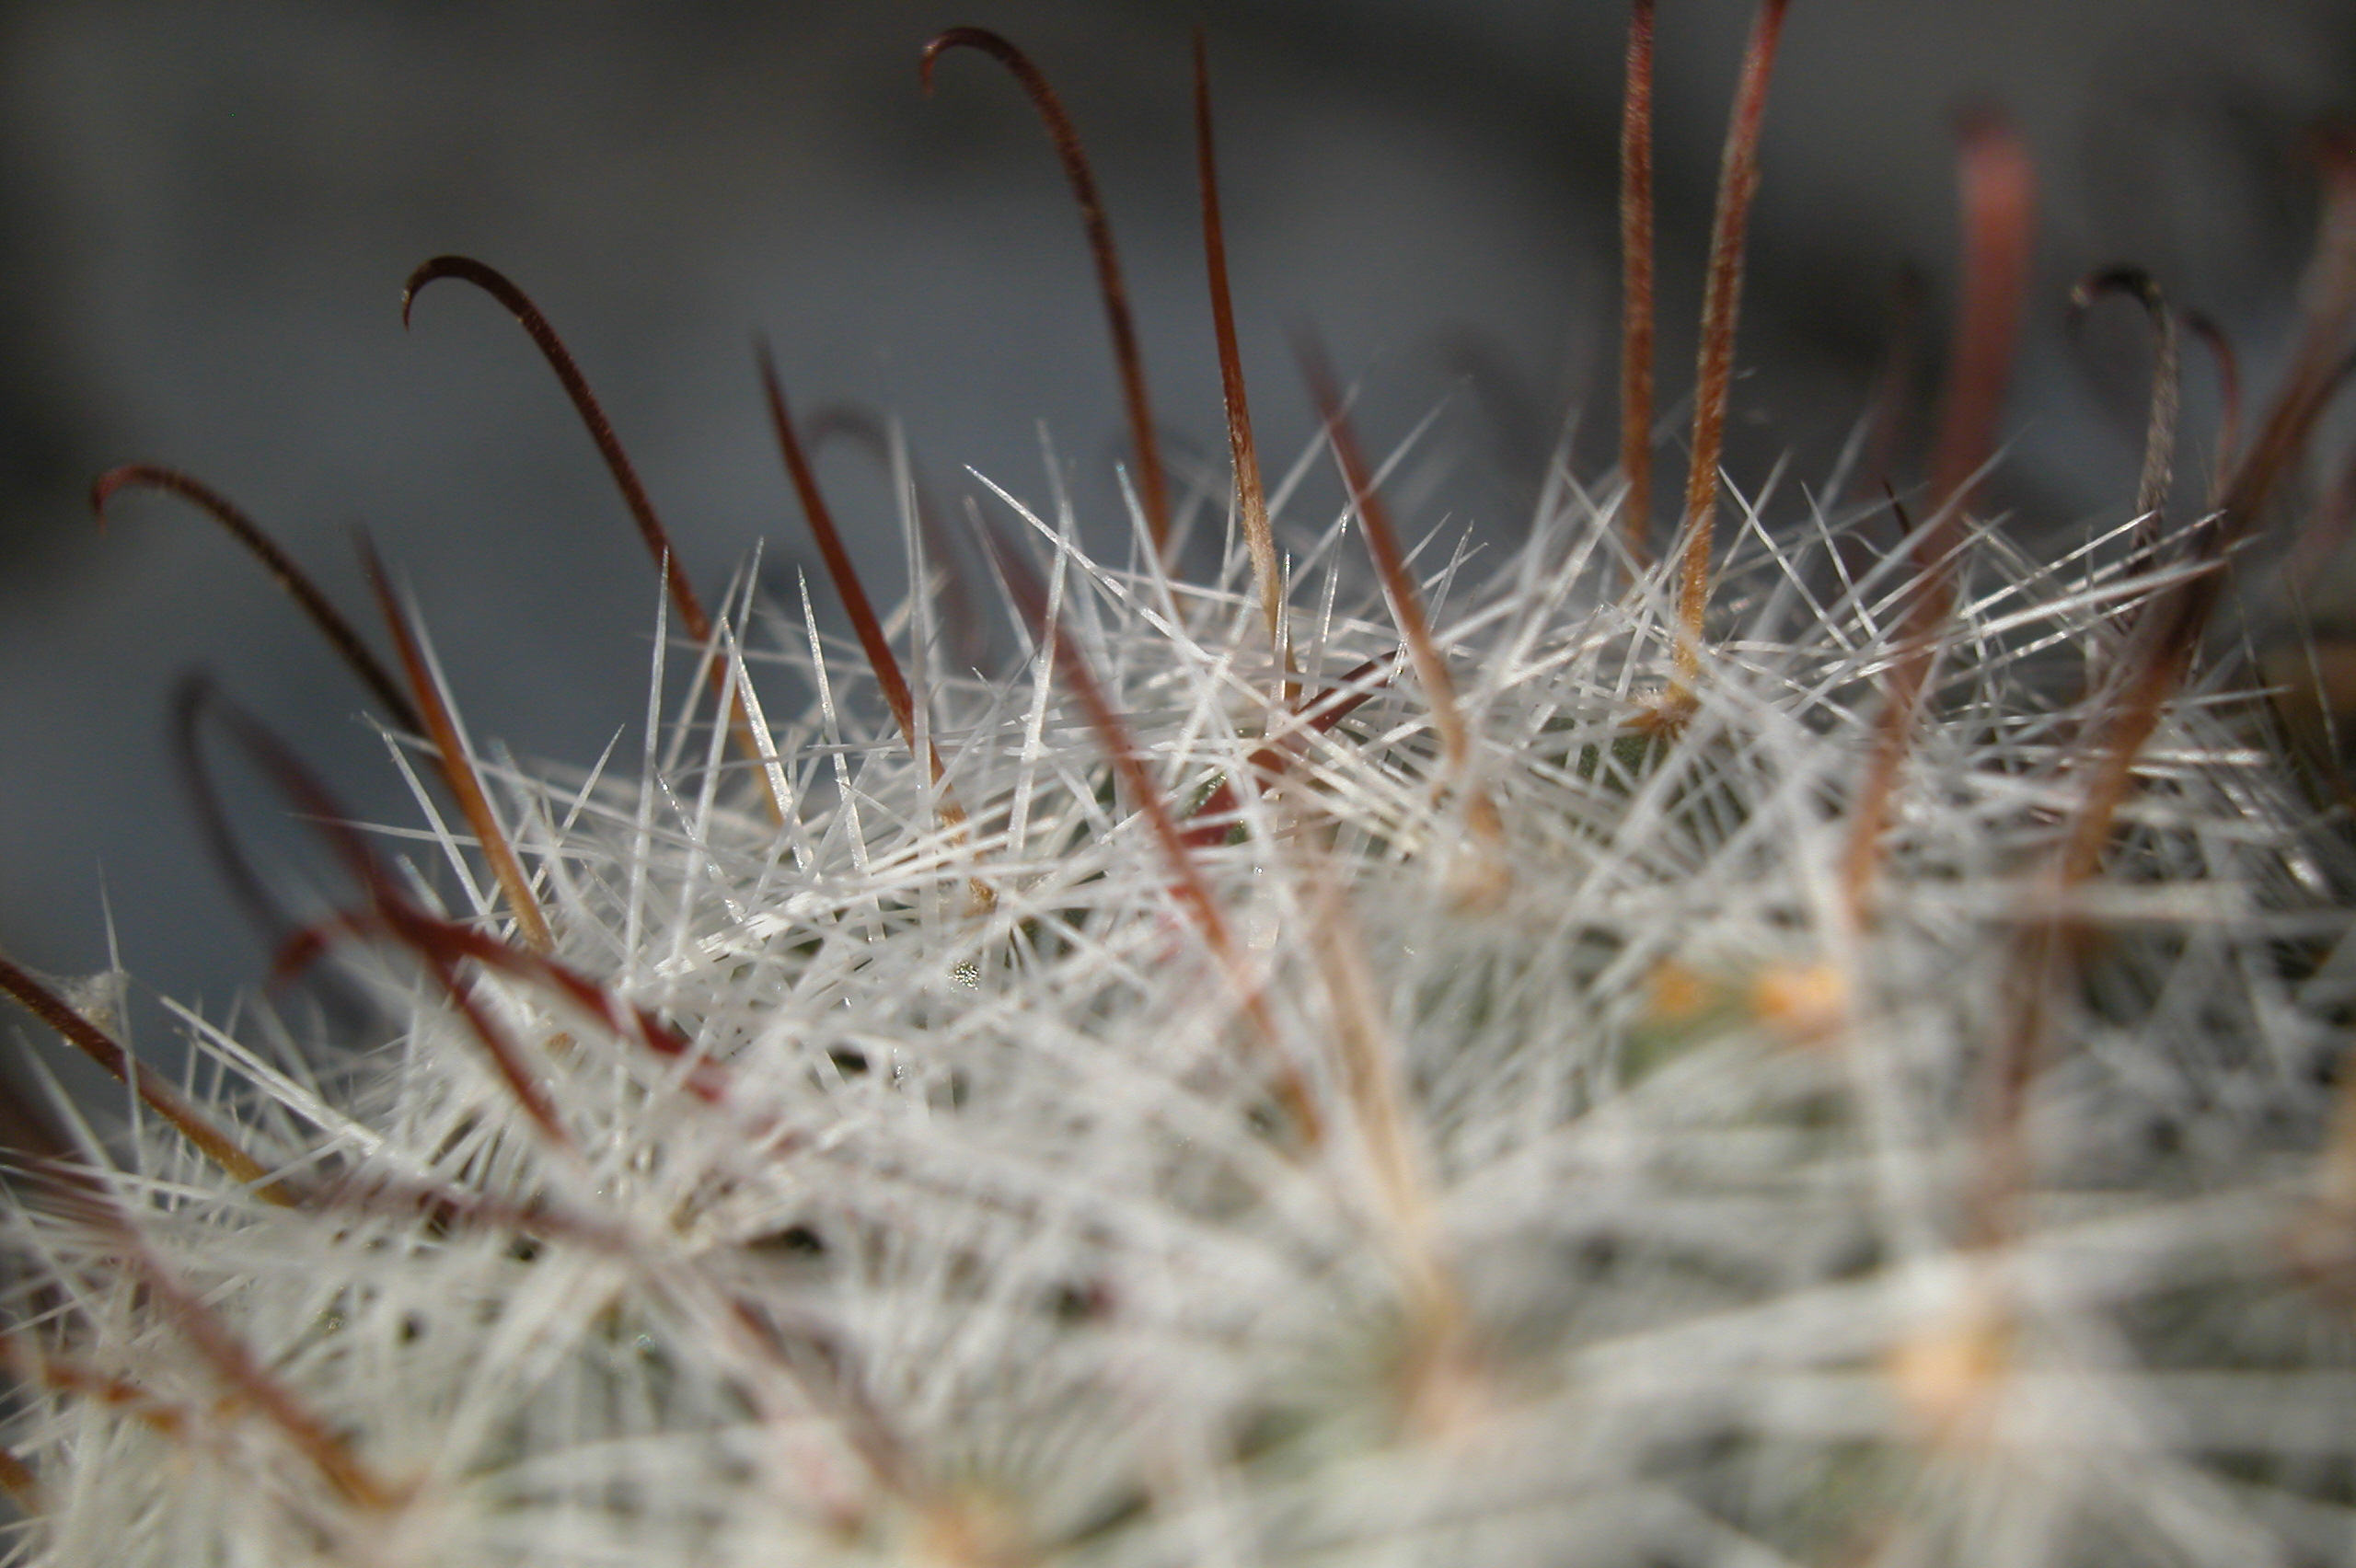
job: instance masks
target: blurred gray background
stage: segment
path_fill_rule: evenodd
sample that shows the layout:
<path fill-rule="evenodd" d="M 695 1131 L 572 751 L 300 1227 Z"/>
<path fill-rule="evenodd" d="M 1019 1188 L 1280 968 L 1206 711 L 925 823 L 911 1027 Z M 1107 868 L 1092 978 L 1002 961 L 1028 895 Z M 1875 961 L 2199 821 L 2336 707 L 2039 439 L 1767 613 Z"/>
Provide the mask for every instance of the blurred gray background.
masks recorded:
<path fill-rule="evenodd" d="M 848 398 L 898 414 L 936 482 L 955 490 L 967 463 L 1043 498 L 1037 421 L 1051 426 L 1084 510 L 1106 517 L 1122 424 L 1079 225 L 1043 133 L 1004 72 L 976 54 L 945 59 L 933 101 L 915 85 L 920 43 L 952 22 L 995 26 L 1027 46 L 1062 90 L 1095 160 L 1127 267 L 1156 398 L 1184 469 L 1225 474 L 1190 162 L 1186 36 L 1199 19 L 1210 37 L 1234 280 L 1265 452 L 1280 465 L 1311 433 L 1286 333 L 1311 324 L 1366 391 L 1364 433 L 1386 446 L 1434 405 L 1468 476 L 1406 519 L 1508 530 L 1547 444 L 1578 408 L 1585 474 L 1610 463 L 1616 307 L 1614 150 L 1625 13 L 1618 0 L 1259 0 L 1259 4 L 889 0 L 827 6 L 687 0 L 588 5 L 80 0 L 0 9 L 0 950 L 60 974 L 106 964 L 106 910 L 142 983 L 220 1009 L 265 963 L 201 848 L 167 744 L 168 693 L 196 665 L 291 737 L 364 814 L 408 822 L 352 681 L 244 556 L 176 502 L 129 495 L 101 537 L 82 498 L 95 472 L 127 459 L 179 465 L 238 499 L 356 615 L 366 608 L 348 536 L 362 522 L 413 584 L 476 734 L 579 766 L 641 713 L 654 578 L 587 440 L 514 322 L 462 285 L 440 284 L 402 334 L 396 290 L 416 261 L 456 249 L 502 267 L 537 297 L 583 362 L 709 598 L 762 535 L 773 585 L 811 555 L 763 426 L 748 345 L 765 331 L 802 406 Z M 2066 524 L 2122 504 L 2132 485 L 2147 355 L 2132 312 L 2108 309 L 2073 345 L 2058 326 L 2068 281 L 2096 264 L 2136 259 L 2235 332 L 2263 386 L 2314 215 L 2300 134 L 2356 109 L 2356 9 L 2346 0 L 1796 0 L 1770 107 L 1741 341 L 1738 467 L 1788 449 L 1817 477 L 1865 398 L 1902 265 L 1930 279 L 1934 340 L 1950 294 L 1953 115 L 1968 102 L 2000 104 L 2027 132 L 2043 177 L 2038 311 L 2008 422 L 2016 442 L 1998 495 L 2026 516 Z M 1746 0 L 1662 0 L 1659 93 L 1665 398 L 1690 383 L 1691 319 Z M 321 859 L 249 775 L 228 772 L 243 830 L 285 862 Z M 846 448 L 823 471 L 850 526 L 884 518 L 883 484 Z M 880 589 L 897 592 L 896 547 L 868 551 Z M 2205 432 L 2213 404 L 2196 368 L 2189 428 Z"/>

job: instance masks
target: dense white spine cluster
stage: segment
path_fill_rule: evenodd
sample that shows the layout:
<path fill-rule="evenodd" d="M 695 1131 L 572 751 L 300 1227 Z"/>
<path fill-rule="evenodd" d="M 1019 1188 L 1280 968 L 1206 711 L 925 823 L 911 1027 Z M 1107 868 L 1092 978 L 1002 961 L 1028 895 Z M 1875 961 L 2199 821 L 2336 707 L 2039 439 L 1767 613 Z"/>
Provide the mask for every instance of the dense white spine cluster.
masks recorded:
<path fill-rule="evenodd" d="M 1789 506 L 1747 516 L 1696 717 L 1672 744 L 1627 728 L 1667 665 L 1655 581 L 1608 598 L 1610 514 L 1565 488 L 1502 566 L 1432 574 L 1507 873 L 1471 905 L 1454 861 L 1471 851 L 1392 630 L 1343 561 L 1350 522 L 1292 536 L 1301 680 L 1313 695 L 1353 669 L 1365 702 L 1325 731 L 1299 724 L 1278 787 L 1249 794 L 1229 841 L 1188 849 L 1242 957 L 1222 968 L 1044 650 L 997 683 L 918 669 L 941 786 L 879 720 L 863 671 L 794 609 L 743 601 L 710 650 L 768 714 L 790 814 L 780 828 L 703 698 L 585 783 L 509 772 L 493 788 L 571 971 L 597 980 L 601 1007 L 522 966 L 474 966 L 460 985 L 555 1106 L 562 1145 L 533 1124 L 444 989 L 391 945 L 352 946 L 395 1021 L 356 1051 L 190 1020 L 203 1098 L 306 1201 L 272 1207 L 152 1125 L 127 1138 L 107 1184 L 145 1253 L 37 1201 L 10 1219 L 20 1399 L 7 1437 L 40 1489 L 21 1551 L 34 1562 L 2294 1562 L 2349 1554 L 2356 1357 L 2345 1300 L 2301 1269 L 2350 971 L 2338 953 L 2350 866 L 2227 686 L 2173 706 L 2103 874 L 2069 894 L 2093 933 L 2078 973 L 2055 981 L 2017 1130 L 1991 1124 L 1992 1064 L 2010 1047 L 2042 866 L 2074 806 L 2078 689 L 2148 592 L 2101 547 L 2041 565 L 1988 536 L 1973 549 L 1933 713 L 1911 748 L 1871 923 L 1859 928 L 1841 895 L 1847 824 L 1907 574 L 1892 562 L 1843 582 L 1859 521 Z M 1091 560 L 1066 525 L 1036 527 L 1057 610 L 1177 813 L 1249 765 L 1271 702 L 1251 596 Z M 324 1426 L 383 1495 L 354 1498 L 197 1353 L 165 1278 Z M 434 821 L 405 880 L 471 926 L 505 924 L 470 843 Z M 675 1025 L 690 1055 L 655 1051 L 624 1004 Z M 1306 1091 L 1314 1134 L 1272 1089 L 1291 1074 Z"/>

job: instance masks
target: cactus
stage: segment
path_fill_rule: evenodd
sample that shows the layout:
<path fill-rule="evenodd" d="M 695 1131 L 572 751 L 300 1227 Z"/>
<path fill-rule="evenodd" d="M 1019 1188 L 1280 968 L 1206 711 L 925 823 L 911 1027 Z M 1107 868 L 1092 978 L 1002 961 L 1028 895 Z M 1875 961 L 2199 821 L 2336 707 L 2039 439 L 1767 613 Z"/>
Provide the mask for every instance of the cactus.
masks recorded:
<path fill-rule="evenodd" d="M 1183 1562 L 2192 1563 L 2356 1562 L 2356 1099 L 2341 1085 L 2355 863 L 2334 791 L 2330 662 L 2212 635 L 2227 562 L 2275 519 L 2356 329 L 2356 163 L 2338 151 L 2299 352 L 2195 519 L 2166 517 L 2180 314 L 2141 272 L 2090 281 L 2144 302 L 2160 342 L 2146 478 L 2131 507 L 2075 549 L 2031 553 L 1974 507 L 2026 288 L 2031 181 L 2018 142 L 1992 119 L 1964 135 L 1965 293 L 1930 478 L 1907 490 L 1720 478 L 1749 194 L 1783 0 L 1763 0 L 1728 138 L 1683 513 L 1667 550 L 1651 525 L 1650 0 L 1630 31 L 1623 466 L 1599 480 L 1561 466 L 1502 559 L 1401 535 L 1322 354 L 1301 355 L 1348 504 L 1320 518 L 1264 492 L 1224 276 L 1207 79 L 1197 50 L 1197 139 L 1233 489 L 1188 494 L 1161 464 L 1113 245 L 1078 138 L 1028 57 L 978 29 L 936 39 L 1008 65 L 1049 121 L 1098 260 L 1132 443 L 1126 537 L 984 480 L 979 551 L 947 541 L 892 448 L 911 597 L 889 613 L 868 599 L 767 362 L 768 411 L 830 581 L 778 605 L 748 571 L 707 609 L 565 347 L 522 289 L 480 261 L 441 257 L 411 277 L 484 288 L 523 322 L 584 415 L 665 583 L 641 745 L 583 772 L 516 767 L 474 746 L 414 618 L 371 557 L 390 663 L 224 496 L 168 469 L 119 468 L 97 490 L 171 490 L 258 549 L 366 685 L 422 825 L 395 838 L 351 828 L 292 749 L 220 693 L 191 691 L 187 721 L 242 750 L 318 830 L 335 879 L 313 908 L 242 880 L 280 938 L 279 982 L 329 974 L 366 993 L 365 1022 L 306 1029 L 325 1010 L 259 1002 L 232 1024 L 181 1011 L 195 1065 L 175 1082 L 118 1043 L 101 1002 L 0 959 L 0 990 L 128 1085 L 123 1116 L 19 1085 L 6 1100 L 8 1407 L 0 1458 L 24 1562 L 1177 1564 Z M 934 590 L 951 573 L 1000 605 L 1019 655 L 993 672 L 953 668 Z M 818 597 L 843 602 L 855 640 L 821 635 Z"/>

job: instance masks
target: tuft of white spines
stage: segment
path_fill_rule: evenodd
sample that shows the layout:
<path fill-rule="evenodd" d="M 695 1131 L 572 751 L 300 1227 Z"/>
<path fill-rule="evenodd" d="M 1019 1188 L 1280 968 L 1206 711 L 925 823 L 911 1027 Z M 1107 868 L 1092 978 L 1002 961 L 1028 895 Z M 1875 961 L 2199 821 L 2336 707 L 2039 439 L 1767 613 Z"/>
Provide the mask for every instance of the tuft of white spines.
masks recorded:
<path fill-rule="evenodd" d="M 2280 757 L 2230 656 L 2166 709 L 2100 870 L 2047 906 L 2121 628 L 2172 574 L 2131 575 L 2125 529 L 2045 561 L 1985 531 L 1971 544 L 1863 917 L 1844 890 L 1851 822 L 1914 580 L 1882 516 L 1747 504 L 1689 721 L 1673 739 L 1632 730 L 1675 651 L 1666 570 L 1616 592 L 1612 510 L 1559 482 L 1518 549 L 1423 571 L 1504 868 L 1468 897 L 1466 800 L 1343 516 L 1288 533 L 1299 704 L 1285 707 L 1238 542 L 1209 588 L 1091 556 L 1071 520 L 1015 511 L 1050 617 L 1015 617 L 1030 652 L 997 680 L 949 673 L 915 604 L 913 685 L 942 777 L 916 761 L 856 654 L 746 588 L 704 647 L 660 651 L 642 752 L 584 778 L 492 768 L 491 790 L 557 943 L 527 960 L 474 844 L 420 787 L 424 833 L 396 841 L 398 898 L 484 937 L 451 976 L 363 921 L 334 944 L 387 1021 L 350 1043 L 188 1018 L 189 1089 L 297 1201 L 266 1203 L 133 1105 L 125 1129 L 79 1129 L 103 1196 L 10 1207 L 8 1447 L 25 1476 L 16 1560 L 43 1564 L 552 1564 L 2250 1563 L 2356 1560 L 2356 1340 L 2349 1318 L 2345 1210 L 2317 1195 L 2355 958 L 2342 945 L 2356 861 Z M 1126 744 L 1187 840 L 1175 859 L 1107 755 Z M 487 1034 L 513 1045 L 555 1116 L 551 1136 L 493 1066 Z M 2025 975 L 2026 934 L 2067 914 L 2071 961 Z M 775 744 L 768 767 L 729 751 L 736 697 Z M 664 715 L 664 659 L 721 666 Z M 1227 780 L 1252 779 L 1223 834 L 1194 813 Z M 1080 660 L 1121 721 L 1112 736 L 1072 697 Z M 1225 924 L 1224 957 L 1181 887 L 1191 875 Z M 226 1379 L 206 1335 L 239 1347 L 257 1380 Z M 312 1421 L 303 1441 L 258 1389 Z"/>

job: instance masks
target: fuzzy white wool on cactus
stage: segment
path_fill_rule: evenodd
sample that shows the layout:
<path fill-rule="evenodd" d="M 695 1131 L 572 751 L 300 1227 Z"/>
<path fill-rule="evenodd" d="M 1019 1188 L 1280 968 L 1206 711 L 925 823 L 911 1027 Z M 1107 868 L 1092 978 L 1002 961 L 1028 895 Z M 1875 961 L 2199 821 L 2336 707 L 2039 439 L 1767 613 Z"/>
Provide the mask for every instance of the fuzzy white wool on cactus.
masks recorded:
<path fill-rule="evenodd" d="M 1968 505 L 1985 432 L 1963 418 L 1931 490 L 1850 502 L 1851 483 L 1727 482 L 1722 559 L 1640 566 L 1622 475 L 1590 484 L 1559 463 L 1519 543 L 1488 560 L 1441 528 L 1403 550 L 1336 395 L 1311 368 L 1348 502 L 1319 515 L 1276 487 L 1272 551 L 1256 548 L 1257 462 L 1234 378 L 1235 477 L 1168 492 L 1139 460 L 1126 548 L 1089 548 L 1070 503 L 982 480 L 987 563 L 952 566 L 895 452 L 908 581 L 991 582 L 1020 654 L 994 674 L 958 667 L 928 587 L 887 617 L 838 570 L 858 641 L 822 635 L 811 589 L 774 604 L 753 570 L 704 612 L 615 446 L 599 438 L 668 578 L 641 744 L 583 772 L 514 766 L 468 744 L 446 680 L 387 589 L 398 677 L 353 638 L 419 821 L 389 835 L 321 826 L 340 880 L 285 941 L 286 971 L 329 964 L 367 991 L 370 1020 L 328 1034 L 258 1004 L 233 1022 L 181 1014 L 197 1061 L 181 1083 L 133 1079 L 124 1118 L 23 1094 L 7 1100 L 10 1407 L 0 1475 L 22 1508 L 17 1556 L 37 1563 L 2253 1562 L 2356 1561 L 2356 1102 L 2334 1085 L 2355 979 L 2344 946 L 2356 857 L 2226 638 L 2197 658 L 2224 549 L 2246 543 L 2330 387 L 2356 306 L 2356 198 L 2331 209 L 2306 347 L 2201 523 L 2156 536 L 2140 507 L 2063 551 L 2028 551 Z M 1954 409 L 1986 400 L 1993 317 L 2019 301 L 2004 149 L 1983 139 Z M 198 709 L 323 824 L 333 809 L 260 725 L 214 698 Z M 104 1018 L 9 964 L 0 980 L 50 1028 L 104 1059 Z M 521 293 L 481 264 L 441 258 L 412 279 L 468 278 L 541 331 Z M 831 533 L 780 394 L 775 424 L 821 542 Z"/>

